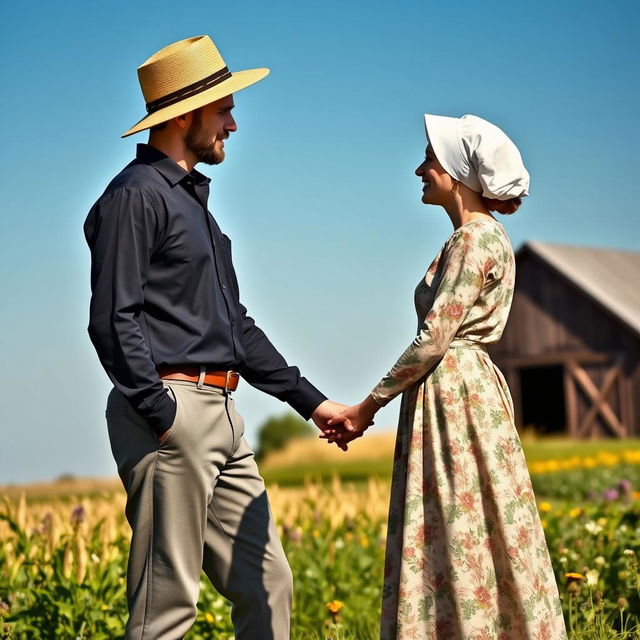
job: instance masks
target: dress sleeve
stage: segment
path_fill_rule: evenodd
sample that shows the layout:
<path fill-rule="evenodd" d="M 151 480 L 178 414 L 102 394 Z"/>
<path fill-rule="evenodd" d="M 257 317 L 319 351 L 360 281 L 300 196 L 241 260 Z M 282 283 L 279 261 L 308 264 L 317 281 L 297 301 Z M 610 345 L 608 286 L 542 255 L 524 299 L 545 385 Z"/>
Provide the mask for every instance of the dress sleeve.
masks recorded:
<path fill-rule="evenodd" d="M 416 337 L 390 370 L 375 387 L 371 393 L 375 401 L 382 405 L 386 404 L 428 373 L 443 357 L 478 296 L 484 285 L 484 276 L 471 231 L 460 228 L 449 240 L 444 248 L 442 256 L 442 276 L 436 292 L 433 304 L 424 320 Z"/>

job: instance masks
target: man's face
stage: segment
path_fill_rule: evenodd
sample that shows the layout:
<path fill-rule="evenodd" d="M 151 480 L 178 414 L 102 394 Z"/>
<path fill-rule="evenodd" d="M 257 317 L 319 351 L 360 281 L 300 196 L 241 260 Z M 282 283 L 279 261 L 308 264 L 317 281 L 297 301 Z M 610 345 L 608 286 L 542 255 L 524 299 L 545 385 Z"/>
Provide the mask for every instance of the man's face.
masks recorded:
<path fill-rule="evenodd" d="M 225 158 L 224 141 L 230 133 L 237 130 L 237 125 L 230 111 L 234 108 L 233 96 L 230 95 L 194 111 L 192 121 L 185 135 L 185 143 L 187 147 L 196 157 L 198 162 L 212 165 L 221 163 Z"/>

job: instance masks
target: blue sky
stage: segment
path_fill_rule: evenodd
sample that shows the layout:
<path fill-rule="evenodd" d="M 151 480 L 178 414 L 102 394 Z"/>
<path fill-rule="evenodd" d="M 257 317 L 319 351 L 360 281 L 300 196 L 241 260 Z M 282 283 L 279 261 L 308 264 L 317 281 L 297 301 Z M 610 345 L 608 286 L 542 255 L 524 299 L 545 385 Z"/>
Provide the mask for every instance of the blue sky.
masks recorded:
<path fill-rule="evenodd" d="M 81 231 L 85 215 L 112 176 L 130 160 L 145 133 L 123 140 L 118 136 L 144 114 L 135 68 L 156 50 L 176 40 L 205 33 L 214 39 L 231 70 L 268 66 L 272 75 L 236 96 L 238 131 L 227 144 L 224 165 L 202 170 L 213 178 L 210 209 L 231 240 L 244 303 L 284 355 L 329 396 L 349 404 L 361 400 L 413 338 L 416 325 L 412 300 L 414 286 L 452 229 L 443 211 L 420 204 L 420 183 L 413 173 L 424 152 L 423 112 L 447 115 L 477 114 L 497 123 L 518 143 L 532 177 L 531 194 L 517 215 L 502 220 L 516 248 L 527 239 L 640 250 L 640 218 L 636 204 L 639 92 L 640 4 L 633 0 L 516 3 L 505 1 L 301 2 L 137 2 L 83 3 L 73 0 L 63 3 L 1 3 L 0 12 L 0 56 L 4 88 L 0 98 L 4 148 L 0 158 L 0 294 L 2 302 L 0 317 L 0 484 L 52 478 L 60 474 L 105 475 L 114 473 L 104 421 L 104 404 L 109 385 L 88 340 L 89 256 Z M 251 443 L 264 417 L 287 410 L 285 405 L 244 385 L 236 395 Z M 376 428 L 394 428 L 399 404 L 397 400 L 379 414 Z"/>

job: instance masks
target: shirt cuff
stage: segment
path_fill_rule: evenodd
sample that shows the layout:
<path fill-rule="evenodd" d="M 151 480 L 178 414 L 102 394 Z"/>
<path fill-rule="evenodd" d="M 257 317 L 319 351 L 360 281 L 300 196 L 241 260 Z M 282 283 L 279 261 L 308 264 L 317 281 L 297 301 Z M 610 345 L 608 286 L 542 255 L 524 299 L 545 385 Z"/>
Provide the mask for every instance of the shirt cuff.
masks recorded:
<path fill-rule="evenodd" d="M 319 405 L 328 398 L 311 384 L 307 379 L 302 377 L 294 389 L 288 392 L 283 399 L 306 420 L 309 420 L 312 414 Z"/>

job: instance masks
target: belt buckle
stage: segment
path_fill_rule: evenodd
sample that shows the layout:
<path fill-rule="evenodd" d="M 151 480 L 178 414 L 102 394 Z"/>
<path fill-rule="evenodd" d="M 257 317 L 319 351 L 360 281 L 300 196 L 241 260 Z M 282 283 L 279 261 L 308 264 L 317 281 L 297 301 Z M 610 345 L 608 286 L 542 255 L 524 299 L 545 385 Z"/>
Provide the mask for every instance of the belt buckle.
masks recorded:
<path fill-rule="evenodd" d="M 230 393 L 229 388 L 231 374 L 234 373 L 230 370 L 227 370 L 226 373 L 225 381 L 225 385 L 224 389 L 225 393 Z"/>

